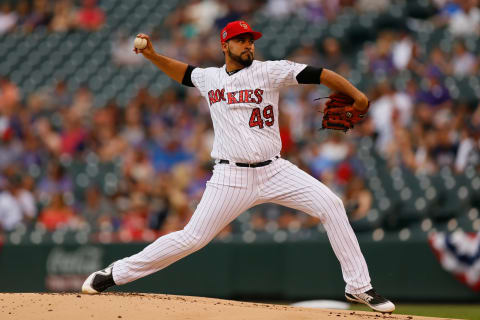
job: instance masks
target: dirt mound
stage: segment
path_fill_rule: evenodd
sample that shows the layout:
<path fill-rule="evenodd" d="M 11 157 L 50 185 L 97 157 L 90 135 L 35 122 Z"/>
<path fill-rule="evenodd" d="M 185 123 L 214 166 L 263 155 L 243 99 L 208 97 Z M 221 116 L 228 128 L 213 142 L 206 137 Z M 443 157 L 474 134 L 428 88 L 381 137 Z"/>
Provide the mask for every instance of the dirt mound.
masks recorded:
<path fill-rule="evenodd" d="M 228 300 L 183 296 L 156 294 L 142 294 L 110 293 L 92 296 L 83 294 L 17 293 L 0 293 L 0 319 L 5 320 L 15 319 L 22 320 L 35 320 L 39 319 L 52 320 L 61 320 L 65 319 L 74 320 L 96 319 L 103 320 L 109 319 L 136 320 L 144 319 L 167 320 L 185 319 L 200 320 L 206 319 L 219 320 L 238 320 L 243 319 L 254 320 L 293 319 L 297 320 L 348 319 L 370 319 L 374 320 L 389 319 L 404 319 L 408 320 L 433 319 L 440 319 L 413 316 L 397 315 L 383 315 L 379 313 L 367 312 L 304 308 L 266 304 L 240 302 Z"/>

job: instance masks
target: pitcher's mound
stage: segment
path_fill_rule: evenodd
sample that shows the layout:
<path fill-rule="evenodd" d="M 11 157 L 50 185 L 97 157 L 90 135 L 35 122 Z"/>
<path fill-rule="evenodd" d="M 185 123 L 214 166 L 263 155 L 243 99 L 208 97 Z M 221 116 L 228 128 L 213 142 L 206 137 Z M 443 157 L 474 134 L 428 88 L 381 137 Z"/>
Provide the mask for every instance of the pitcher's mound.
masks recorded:
<path fill-rule="evenodd" d="M 109 319 L 136 320 L 158 319 L 167 320 L 187 319 L 196 320 L 210 319 L 215 320 L 257 320 L 290 319 L 294 320 L 351 319 L 370 319 L 374 320 L 389 319 L 403 319 L 408 320 L 435 319 L 415 316 L 395 315 L 383 315 L 379 313 L 368 312 L 304 308 L 266 304 L 240 302 L 228 300 L 183 296 L 156 294 L 146 294 L 106 293 L 100 295 L 29 293 L 0 293 L 0 319 L 5 320 L 38 320 L 42 319 L 49 320 L 105 320 Z"/>

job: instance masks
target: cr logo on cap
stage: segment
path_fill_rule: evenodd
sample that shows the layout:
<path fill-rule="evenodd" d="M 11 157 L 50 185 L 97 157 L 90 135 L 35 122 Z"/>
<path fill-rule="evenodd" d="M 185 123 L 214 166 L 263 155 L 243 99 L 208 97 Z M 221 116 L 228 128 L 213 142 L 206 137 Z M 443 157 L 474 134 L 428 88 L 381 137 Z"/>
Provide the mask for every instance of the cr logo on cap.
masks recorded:
<path fill-rule="evenodd" d="M 227 36 L 227 31 L 224 31 L 222 35 L 223 38 L 225 39 Z"/>
<path fill-rule="evenodd" d="M 242 22 L 239 23 L 241 27 L 245 28 L 243 29 L 248 29 L 248 25 L 242 21 Z"/>

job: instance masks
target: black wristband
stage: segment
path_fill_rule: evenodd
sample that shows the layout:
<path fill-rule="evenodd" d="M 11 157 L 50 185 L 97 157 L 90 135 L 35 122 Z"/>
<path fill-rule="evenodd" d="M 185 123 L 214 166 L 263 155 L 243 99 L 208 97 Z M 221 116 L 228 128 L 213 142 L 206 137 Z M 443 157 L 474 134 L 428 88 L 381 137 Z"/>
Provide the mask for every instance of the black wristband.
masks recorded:
<path fill-rule="evenodd" d="M 323 68 L 318 68 L 310 66 L 306 66 L 296 77 L 296 78 L 299 84 L 320 84 L 320 77 L 323 70 Z"/>
<path fill-rule="evenodd" d="M 197 67 L 190 65 L 188 65 L 183 78 L 182 80 L 182 84 L 186 86 L 193 87 L 194 87 L 194 84 L 192 82 L 191 77 L 192 71 Z"/>

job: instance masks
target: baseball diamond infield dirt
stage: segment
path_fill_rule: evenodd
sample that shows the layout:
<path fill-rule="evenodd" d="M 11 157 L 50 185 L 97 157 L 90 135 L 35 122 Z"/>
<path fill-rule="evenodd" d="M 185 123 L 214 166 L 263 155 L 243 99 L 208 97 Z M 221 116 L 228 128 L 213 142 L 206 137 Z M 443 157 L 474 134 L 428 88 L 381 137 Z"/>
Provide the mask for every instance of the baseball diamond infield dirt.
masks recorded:
<path fill-rule="evenodd" d="M 43 293 L 0 293 L 0 320 L 38 320 L 42 319 L 49 320 L 84 320 L 88 319 L 113 320 L 135 320 L 152 319 L 173 320 L 182 319 L 201 320 L 205 319 L 220 320 L 238 320 L 243 319 L 254 320 L 293 319 L 297 320 L 350 319 L 369 319 L 373 320 L 390 319 L 420 320 L 425 319 L 441 319 L 401 315 L 383 315 L 379 313 L 369 312 L 305 308 L 266 304 L 241 302 L 228 300 L 183 296 L 156 294 L 140 294 L 110 293 L 93 296 L 89 295 L 70 293 L 57 294 Z"/>

